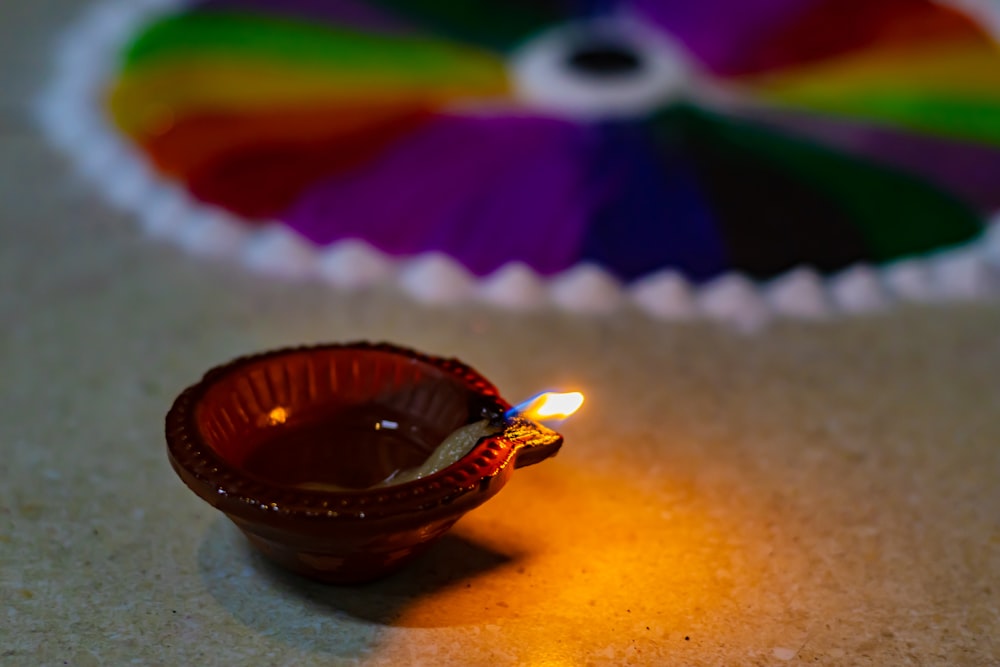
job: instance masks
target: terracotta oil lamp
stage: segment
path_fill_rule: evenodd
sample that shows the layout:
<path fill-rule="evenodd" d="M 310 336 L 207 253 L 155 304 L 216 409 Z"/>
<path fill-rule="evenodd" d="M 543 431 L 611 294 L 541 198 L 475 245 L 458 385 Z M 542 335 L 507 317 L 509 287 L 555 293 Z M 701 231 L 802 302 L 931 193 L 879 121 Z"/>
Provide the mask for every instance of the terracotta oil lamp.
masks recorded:
<path fill-rule="evenodd" d="M 458 360 L 435 357 L 387 344 L 354 343 L 283 349 L 240 358 L 213 369 L 176 399 L 165 420 L 169 460 L 181 479 L 201 498 L 226 514 L 264 555 L 288 569 L 331 583 L 357 583 L 383 577 L 407 563 L 444 534 L 462 515 L 496 495 L 517 467 L 534 464 L 558 452 L 563 436 L 514 410 L 484 377 Z M 539 397 L 525 403 L 538 407 Z"/>

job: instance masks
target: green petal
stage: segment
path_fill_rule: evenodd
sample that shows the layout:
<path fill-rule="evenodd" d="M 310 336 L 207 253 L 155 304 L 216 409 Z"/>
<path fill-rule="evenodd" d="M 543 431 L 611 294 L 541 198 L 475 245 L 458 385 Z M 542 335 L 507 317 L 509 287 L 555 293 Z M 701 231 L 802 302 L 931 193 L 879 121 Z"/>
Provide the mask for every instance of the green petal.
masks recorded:
<path fill-rule="evenodd" d="M 687 109 L 689 127 L 731 150 L 753 155 L 763 163 L 781 168 L 802 182 L 830 197 L 832 203 L 844 210 L 861 233 L 874 259 L 881 262 L 961 244 L 975 238 L 982 232 L 983 222 L 973 208 L 949 194 L 911 176 L 844 154 L 788 137 L 745 121 L 732 120 L 702 111 Z M 809 220 L 802 220 L 800 224 L 809 225 Z"/>
<path fill-rule="evenodd" d="M 128 71 L 175 56 L 199 54 L 224 55 L 235 58 L 241 57 L 266 58 L 279 62 L 291 62 L 308 69 L 327 68 L 349 71 L 356 75 L 389 71 L 408 79 L 434 81 L 446 77 L 454 86 L 466 82 L 473 87 L 482 87 L 483 81 L 495 79 L 502 70 L 502 62 L 486 52 L 446 42 L 419 37 L 368 34 L 293 20 L 269 18 L 249 14 L 192 12 L 168 18 L 153 25 L 132 44 L 125 55 L 124 68 Z"/>

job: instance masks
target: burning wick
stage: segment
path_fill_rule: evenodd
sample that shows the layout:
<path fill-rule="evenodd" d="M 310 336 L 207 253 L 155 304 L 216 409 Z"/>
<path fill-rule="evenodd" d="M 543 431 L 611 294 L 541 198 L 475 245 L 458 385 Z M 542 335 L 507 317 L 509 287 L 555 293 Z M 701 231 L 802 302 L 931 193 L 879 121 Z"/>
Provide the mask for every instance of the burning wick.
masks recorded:
<path fill-rule="evenodd" d="M 397 472 L 382 482 L 382 485 L 393 485 L 422 478 L 435 473 L 456 462 L 470 452 L 481 439 L 503 430 L 503 425 L 491 424 L 489 420 L 483 420 L 462 427 L 453 432 L 438 446 L 421 466 Z M 565 393 L 543 392 L 528 399 L 513 407 L 504 414 L 505 421 L 519 417 L 539 421 L 549 421 L 565 419 L 577 411 L 584 401 L 584 394 L 577 392 Z"/>
<path fill-rule="evenodd" d="M 548 392 L 542 392 L 516 405 L 505 413 L 505 418 L 510 419 L 516 416 L 520 416 L 537 421 L 563 420 L 575 413 L 584 402 L 584 395 L 579 392 L 562 393 Z"/>

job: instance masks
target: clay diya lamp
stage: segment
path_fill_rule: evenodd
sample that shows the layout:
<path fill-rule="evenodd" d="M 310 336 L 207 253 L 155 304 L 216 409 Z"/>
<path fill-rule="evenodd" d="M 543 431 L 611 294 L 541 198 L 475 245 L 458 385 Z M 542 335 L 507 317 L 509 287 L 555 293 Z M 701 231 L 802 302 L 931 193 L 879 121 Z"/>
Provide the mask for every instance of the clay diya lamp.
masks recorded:
<path fill-rule="evenodd" d="M 169 460 L 179 476 L 198 496 L 227 515 L 262 553 L 280 565 L 310 577 L 334 583 L 357 583 L 385 576 L 422 552 L 467 512 L 499 493 L 517 467 L 534 464 L 558 452 L 563 436 L 514 412 L 489 381 L 458 360 L 438 358 L 386 344 L 355 343 L 278 350 L 238 359 L 212 370 L 177 398 L 165 420 Z"/>

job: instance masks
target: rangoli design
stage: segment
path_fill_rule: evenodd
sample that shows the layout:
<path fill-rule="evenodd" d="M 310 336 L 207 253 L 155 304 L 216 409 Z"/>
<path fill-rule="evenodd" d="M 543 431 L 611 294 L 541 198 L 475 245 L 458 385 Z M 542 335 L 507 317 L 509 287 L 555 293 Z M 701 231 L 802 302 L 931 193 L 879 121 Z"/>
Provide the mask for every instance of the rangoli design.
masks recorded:
<path fill-rule="evenodd" d="M 679 0 L 451 2 L 436 0 L 204 0 L 192 3 L 152 2 L 99 6 L 68 34 L 40 114 L 48 132 L 117 203 L 137 213 L 148 229 L 198 252 L 239 258 L 254 267 L 356 287 L 394 280 L 420 299 L 444 303 L 477 297 L 514 308 L 554 304 L 582 311 L 607 312 L 627 300 L 666 320 L 706 315 L 752 327 L 776 313 L 809 317 L 874 310 L 900 299 L 975 298 L 991 293 L 994 279 L 992 216 L 1000 209 L 1000 57 L 990 4 L 945 4 L 923 0 Z"/>

